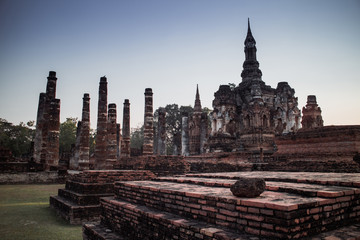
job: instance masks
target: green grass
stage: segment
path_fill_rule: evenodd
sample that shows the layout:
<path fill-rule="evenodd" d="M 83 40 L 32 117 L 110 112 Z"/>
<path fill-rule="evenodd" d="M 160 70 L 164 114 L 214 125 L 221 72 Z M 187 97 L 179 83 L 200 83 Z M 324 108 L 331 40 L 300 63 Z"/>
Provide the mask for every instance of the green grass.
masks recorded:
<path fill-rule="evenodd" d="M 3 240 L 40 240 L 44 239 L 61 240 L 77 240 L 82 239 L 82 233 L 81 226 L 76 226 L 68 224 L 66 221 L 56 215 L 54 210 L 49 208 L 49 197 L 52 195 L 57 195 L 57 190 L 64 187 L 64 185 L 0 185 L 0 239 Z"/>

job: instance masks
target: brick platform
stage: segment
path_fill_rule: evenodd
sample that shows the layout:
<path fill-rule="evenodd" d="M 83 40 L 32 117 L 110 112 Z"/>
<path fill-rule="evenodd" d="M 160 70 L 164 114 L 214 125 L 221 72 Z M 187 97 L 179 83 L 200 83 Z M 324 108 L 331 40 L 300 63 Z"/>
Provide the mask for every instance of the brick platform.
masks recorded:
<path fill-rule="evenodd" d="M 68 181 L 66 182 L 65 189 L 58 189 L 58 196 L 50 196 L 50 207 L 56 210 L 57 214 L 64 218 L 72 224 L 80 224 L 86 221 L 96 221 L 100 219 L 101 208 L 100 207 L 100 197 L 108 197 L 114 195 L 114 182 L 116 181 L 143 180 L 155 178 L 154 174 L 149 171 L 109 170 L 89 170 L 81 172 L 73 172 L 71 173 Z"/>
<path fill-rule="evenodd" d="M 308 239 L 357 239 L 352 237 L 360 233 L 360 225 L 355 223 L 360 220 L 360 174 L 295 173 L 269 172 L 243 172 L 239 173 L 191 174 L 181 177 L 165 177 L 159 178 L 154 181 L 119 182 L 115 183 L 115 197 L 101 198 L 102 211 L 101 224 L 84 225 L 84 239 L 117 239 L 117 238 L 95 237 L 94 233 L 106 228 L 111 232 L 127 239 L 272 239 L 297 239 L 312 236 Z M 261 176 L 266 179 L 266 191 L 258 198 L 239 198 L 232 195 L 229 188 L 240 176 L 256 177 Z"/>

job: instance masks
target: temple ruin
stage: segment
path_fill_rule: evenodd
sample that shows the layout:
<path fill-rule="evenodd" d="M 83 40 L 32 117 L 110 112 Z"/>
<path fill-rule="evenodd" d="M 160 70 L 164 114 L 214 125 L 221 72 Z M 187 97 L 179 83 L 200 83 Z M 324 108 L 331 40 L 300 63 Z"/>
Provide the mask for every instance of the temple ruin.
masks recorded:
<path fill-rule="evenodd" d="M 36 133 L 34 141 L 34 151 L 33 158 L 36 163 L 43 164 L 43 169 L 46 170 L 57 169 L 58 164 L 59 160 L 59 140 L 60 118 L 60 99 L 56 99 L 56 85 L 57 81 L 56 72 L 50 71 L 49 73 L 46 90 L 46 93 L 40 93 L 37 117 L 36 124 Z"/>
<path fill-rule="evenodd" d="M 207 140 L 208 134 L 208 118 L 207 113 L 202 112 L 202 108 L 200 98 L 199 89 L 197 85 L 195 98 L 194 109 L 193 113 L 189 116 L 185 116 L 184 121 L 187 121 L 187 123 L 184 122 L 184 131 L 188 131 L 188 133 L 184 135 L 184 145 L 185 149 L 184 151 L 185 155 L 198 155 L 204 153 L 204 146 Z M 186 150 L 188 147 L 188 153 Z"/>
<path fill-rule="evenodd" d="M 308 129 L 320 127 L 323 127 L 323 120 L 321 114 L 321 108 L 319 107 L 318 106 L 315 95 L 309 95 L 307 98 L 307 103 L 305 107 L 303 107 L 302 112 L 303 114 L 301 123 L 303 129 Z"/>
<path fill-rule="evenodd" d="M 300 127 L 300 123 L 301 113 L 297 106 L 299 101 L 295 96 L 295 91 L 291 88 L 287 82 L 280 82 L 276 89 L 269 87 L 262 79 L 262 74 L 256 56 L 256 42 L 252 34 L 249 21 L 248 24 L 248 31 L 244 44 L 245 60 L 243 64 L 243 70 L 241 74 L 242 81 L 239 85 L 232 89 L 229 85 L 221 85 L 218 90 L 214 95 L 213 105 L 214 111 L 210 114 L 211 130 L 206 149 L 207 152 L 226 152 L 237 151 L 268 152 L 270 153 L 275 151 L 275 136 L 292 132 L 295 133 Z"/>
<path fill-rule="evenodd" d="M 59 189 L 58 195 L 50 198 L 51 207 L 72 224 L 78 224 L 90 221 L 98 222 L 83 224 L 83 239 L 98 239 L 297 239 L 301 238 L 332 239 L 336 236 L 352 237 L 360 235 L 360 182 L 359 178 L 360 166 L 354 159 L 359 156 L 360 126 L 323 126 L 321 110 L 317 103 L 315 95 L 309 95 L 301 116 L 295 91 L 287 82 L 278 82 L 276 89 L 264 83 L 256 56 L 256 43 L 248 23 L 248 30 L 244 45 L 245 59 L 241 75 L 242 81 L 237 86 L 223 85 L 214 93 L 213 110 L 209 116 L 202 111 L 199 90 L 197 85 L 193 113 L 182 115 L 181 155 L 166 156 L 166 112 L 161 107 L 158 112 L 157 133 L 154 138 L 153 119 L 153 93 L 151 88 L 145 88 L 143 156 L 130 156 L 130 104 L 128 98 L 124 100 L 122 136 L 120 126 L 117 122 L 116 103 L 107 104 L 107 78 L 102 76 L 99 87 L 98 119 L 95 154 L 95 170 L 88 170 L 88 147 L 85 134 L 89 138 L 89 94 L 84 94 L 82 119 L 79 123 L 74 157 L 73 168 L 83 171 L 70 172 L 64 189 Z M 54 156 L 59 120 L 59 100 L 55 98 L 56 79 L 55 72 L 49 72 L 47 92 L 40 94 L 37 128 L 36 161 L 44 163 L 47 170 L 56 167 L 56 160 L 45 158 Z M 261 178 L 267 183 L 260 197 L 241 197 L 232 195 L 230 188 L 240 178 Z"/>

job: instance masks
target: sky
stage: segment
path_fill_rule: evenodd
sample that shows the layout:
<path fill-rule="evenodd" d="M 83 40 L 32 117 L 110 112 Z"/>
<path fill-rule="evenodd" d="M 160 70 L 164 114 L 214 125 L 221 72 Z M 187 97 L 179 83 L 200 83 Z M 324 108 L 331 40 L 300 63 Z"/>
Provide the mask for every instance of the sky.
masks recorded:
<path fill-rule="evenodd" d="M 104 1 L 58 0 L 0 0 L 0 117 L 16 124 L 36 119 L 39 94 L 45 91 L 49 71 L 57 71 L 57 98 L 61 99 L 61 123 L 69 117 L 81 118 L 83 93 L 89 93 L 91 100 L 91 128 L 96 128 L 99 79 L 105 75 L 108 80 L 108 103 L 117 103 L 118 122 L 122 124 L 123 100 L 130 99 L 131 127 L 137 127 L 143 124 L 145 88 L 153 88 L 154 110 L 167 104 L 194 105 L 197 83 L 199 88 L 202 105 L 211 109 L 214 96 L 220 85 L 231 83 L 239 84 L 244 58 L 244 42 L 247 31 L 247 19 L 250 18 L 252 32 L 257 44 L 257 56 L 265 83 L 275 88 L 278 82 L 285 81 L 294 89 L 301 110 L 305 104 L 308 95 L 316 95 L 325 125 L 360 125 L 360 1 L 356 0 L 275 0 L 271 1 L 215 0 L 110 0 Z"/>

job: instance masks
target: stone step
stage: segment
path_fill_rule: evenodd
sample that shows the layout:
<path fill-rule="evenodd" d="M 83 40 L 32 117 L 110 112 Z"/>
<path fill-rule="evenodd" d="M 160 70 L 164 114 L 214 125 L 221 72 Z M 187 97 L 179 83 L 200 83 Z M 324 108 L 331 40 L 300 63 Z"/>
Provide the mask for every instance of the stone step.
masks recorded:
<path fill-rule="evenodd" d="M 125 239 L 195 239 L 201 239 L 205 240 L 216 239 L 239 240 L 256 240 L 261 238 L 240 231 L 238 232 L 219 225 L 206 223 L 200 221 L 195 219 L 186 218 L 181 216 L 141 205 L 130 203 L 126 201 L 116 199 L 111 197 L 101 199 L 102 209 L 103 207 L 102 223 L 103 227 L 95 224 L 92 227 L 89 223 L 84 225 L 84 233 L 86 234 L 94 228 L 99 227 L 103 229 L 102 232 L 104 232 L 104 226 L 106 226 L 114 232 L 121 235 Z M 86 239 L 96 239 L 92 237 L 83 238 Z M 109 238 L 103 237 L 102 239 L 107 239 Z"/>
<path fill-rule="evenodd" d="M 89 223 L 84 223 L 82 228 L 83 234 L 83 240 L 125 240 L 127 239 L 122 236 L 121 236 L 115 232 L 114 232 L 99 222 L 93 222 Z"/>
<path fill-rule="evenodd" d="M 106 197 L 115 195 L 113 193 L 93 194 L 82 194 L 72 191 L 65 189 L 59 189 L 58 192 L 58 196 L 68 200 L 78 205 L 93 205 L 100 204 L 100 197 Z"/>
<path fill-rule="evenodd" d="M 257 177 L 263 178 L 267 181 L 295 182 L 300 183 L 306 183 L 323 185 L 340 186 L 344 186 L 351 187 L 360 188 L 360 175 L 356 173 L 335 173 L 313 172 L 278 172 L 256 171 L 250 172 L 231 172 L 211 173 L 189 174 L 185 175 L 189 177 L 212 178 L 219 178 L 236 179 L 240 177 L 250 177 L 248 178 Z"/>
<path fill-rule="evenodd" d="M 100 204 L 82 206 L 63 198 L 59 196 L 50 196 L 50 207 L 54 209 L 57 213 L 59 215 L 69 222 L 71 224 L 82 224 L 83 222 L 90 221 L 97 221 L 100 219 L 101 209 Z"/>
<path fill-rule="evenodd" d="M 112 187 L 114 187 L 113 183 L 85 183 L 84 183 L 70 180 L 66 181 L 65 189 L 82 194 L 91 194 L 108 193 L 112 193 L 114 188 Z"/>
<path fill-rule="evenodd" d="M 360 223 L 356 223 L 349 226 L 346 226 L 335 230 L 329 231 L 325 233 L 321 233 L 317 235 L 309 237 L 301 238 L 301 240 L 360 240 Z M 83 240 L 127 240 L 130 238 L 126 238 L 112 231 L 108 228 L 99 222 L 95 222 L 91 223 L 85 223 L 83 226 Z M 257 237 L 252 237 L 254 238 L 249 237 L 249 239 L 257 239 Z M 130 239 L 134 240 L 137 238 L 132 238 Z M 144 240 L 142 238 L 138 240 Z M 179 239 L 178 237 L 173 239 Z M 236 240 L 240 240 L 237 237 Z M 263 237 L 259 239 L 264 239 Z M 223 239 L 225 238 L 220 238 Z"/>
<path fill-rule="evenodd" d="M 115 193 L 117 198 L 136 204 L 144 205 L 184 217 L 203 221 L 209 223 L 261 236 L 293 239 L 325 231 L 360 220 L 360 194 L 355 192 L 351 195 L 330 198 L 318 197 L 304 197 L 300 195 L 284 192 L 266 191 L 256 198 L 240 198 L 233 196 L 229 188 L 225 187 L 204 186 L 185 183 L 153 181 L 135 181 L 131 182 L 115 182 Z"/>
<path fill-rule="evenodd" d="M 314 184 L 301 183 L 289 182 L 282 182 L 266 181 L 266 190 L 291 193 L 298 194 L 303 196 L 314 197 L 334 198 L 344 196 L 348 196 L 356 194 L 360 194 L 360 188 L 347 187 L 339 186 L 334 186 Z M 190 177 L 184 176 L 186 177 L 160 177 L 153 180 L 160 181 L 167 181 L 181 183 L 187 183 L 215 187 L 225 187 L 230 188 L 237 180 L 230 179 L 210 178 Z"/>

